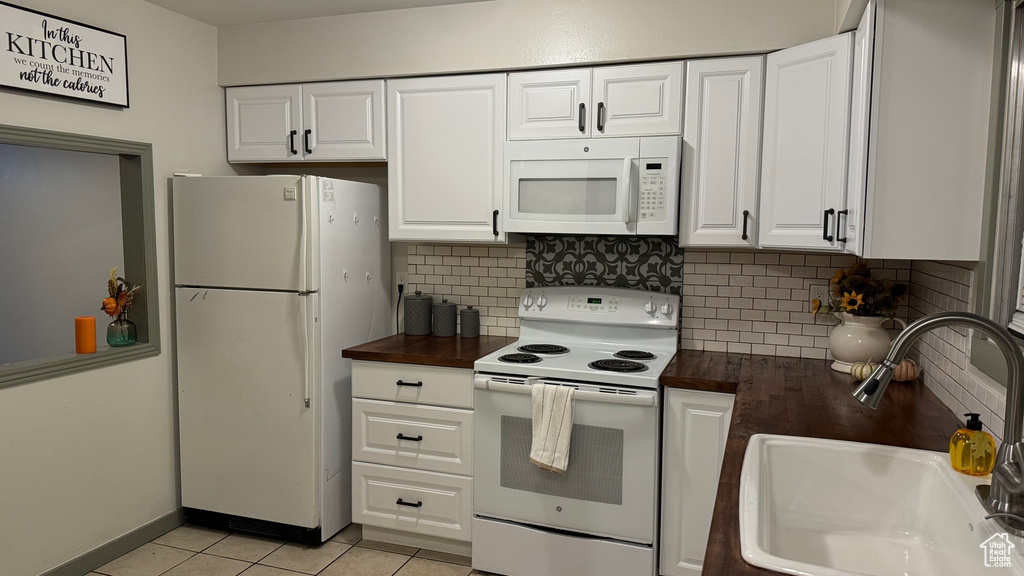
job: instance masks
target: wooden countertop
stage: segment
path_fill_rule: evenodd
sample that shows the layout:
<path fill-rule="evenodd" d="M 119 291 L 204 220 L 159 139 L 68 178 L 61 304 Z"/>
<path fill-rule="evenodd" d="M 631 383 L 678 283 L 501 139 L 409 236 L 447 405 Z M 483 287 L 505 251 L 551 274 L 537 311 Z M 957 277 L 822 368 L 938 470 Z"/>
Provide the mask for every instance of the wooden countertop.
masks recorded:
<path fill-rule="evenodd" d="M 749 436 L 760 433 L 791 435 L 872 443 L 937 451 L 947 451 L 949 438 L 960 425 L 953 413 L 919 382 L 890 384 L 877 411 L 867 408 L 851 397 L 856 380 L 830 369 L 829 361 L 691 351 L 679 351 L 661 377 L 662 386 L 735 393 L 736 400 L 726 447 L 702 576 L 738 576 L 779 574 L 746 564 L 741 555 L 738 510 L 740 474 Z"/>
<path fill-rule="evenodd" d="M 403 363 L 472 369 L 475 361 L 515 341 L 515 338 L 495 336 L 481 336 L 477 338 L 418 336 L 408 336 L 404 334 L 398 334 L 343 350 L 342 357 L 357 360 Z"/>

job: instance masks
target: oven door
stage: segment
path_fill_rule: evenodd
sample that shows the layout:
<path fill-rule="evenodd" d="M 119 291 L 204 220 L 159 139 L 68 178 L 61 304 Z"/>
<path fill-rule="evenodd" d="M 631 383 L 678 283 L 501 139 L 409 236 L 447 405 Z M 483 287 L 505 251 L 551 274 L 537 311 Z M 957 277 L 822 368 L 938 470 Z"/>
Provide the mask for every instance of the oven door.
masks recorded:
<path fill-rule="evenodd" d="M 636 230 L 640 140 L 635 138 L 617 139 L 507 142 L 505 146 L 506 172 L 506 207 L 504 227 L 507 232 L 540 233 L 633 234 Z"/>
<path fill-rule="evenodd" d="M 495 518 L 644 544 L 653 544 L 655 531 L 659 416 L 657 391 L 579 384 L 574 401 L 574 422 L 566 474 L 553 473 L 531 464 L 528 459 L 532 440 L 532 379 L 479 374 L 475 376 L 474 457 L 474 515 Z"/>

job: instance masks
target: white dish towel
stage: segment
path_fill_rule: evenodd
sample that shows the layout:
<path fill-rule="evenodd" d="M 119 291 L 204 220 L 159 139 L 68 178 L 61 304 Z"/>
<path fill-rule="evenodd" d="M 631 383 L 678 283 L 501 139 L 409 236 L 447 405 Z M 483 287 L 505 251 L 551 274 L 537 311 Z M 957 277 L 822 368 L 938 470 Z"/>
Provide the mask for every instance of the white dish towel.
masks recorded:
<path fill-rule="evenodd" d="M 529 461 L 537 466 L 558 473 L 565 473 L 568 463 L 570 442 L 573 423 L 573 404 L 575 388 L 568 386 L 564 386 L 535 383 L 532 387 L 532 424 L 533 434 Z"/>

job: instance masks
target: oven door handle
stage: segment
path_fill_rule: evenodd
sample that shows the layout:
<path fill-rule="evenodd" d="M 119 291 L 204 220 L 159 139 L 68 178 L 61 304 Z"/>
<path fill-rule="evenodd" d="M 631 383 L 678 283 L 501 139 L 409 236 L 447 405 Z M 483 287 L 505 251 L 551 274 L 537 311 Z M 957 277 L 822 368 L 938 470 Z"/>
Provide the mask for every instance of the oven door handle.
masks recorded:
<path fill-rule="evenodd" d="M 645 393 L 639 393 L 635 395 L 620 394 L 596 392 L 576 389 L 574 396 L 577 401 L 596 402 L 642 406 L 658 406 L 657 392 Z M 474 388 L 527 395 L 532 393 L 532 387 L 529 383 L 524 385 L 499 382 L 485 377 L 477 376 L 474 380 Z"/>

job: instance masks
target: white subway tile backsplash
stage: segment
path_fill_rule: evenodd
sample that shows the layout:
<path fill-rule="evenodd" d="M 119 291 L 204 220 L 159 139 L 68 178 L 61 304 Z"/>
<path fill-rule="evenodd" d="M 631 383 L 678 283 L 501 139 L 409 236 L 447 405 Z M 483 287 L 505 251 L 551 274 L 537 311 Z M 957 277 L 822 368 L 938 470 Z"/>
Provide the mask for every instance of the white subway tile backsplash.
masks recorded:
<path fill-rule="evenodd" d="M 518 298 L 525 285 L 525 246 L 498 247 L 426 244 L 408 244 L 407 251 L 409 294 L 416 290 L 447 299 L 461 306 L 472 305 L 479 307 L 481 316 L 481 334 L 515 336 L 519 335 Z"/>
<path fill-rule="evenodd" d="M 829 358 L 828 332 L 838 322 L 834 317 L 812 314 L 809 309 L 810 287 L 814 285 L 826 285 L 838 266 L 848 267 L 856 263 L 856 258 L 831 255 L 687 250 L 684 254 L 684 307 L 683 314 L 685 318 L 704 322 L 702 331 L 687 336 L 688 347 L 707 350 L 707 342 L 734 344 L 751 344 L 751 352 L 810 358 Z M 901 271 L 910 274 L 910 263 L 903 261 L 871 261 L 872 268 L 883 277 L 899 278 Z M 901 309 L 904 319 L 910 308 Z M 721 324 L 720 320 L 729 320 L 727 327 Z M 704 345 L 694 343 L 703 339 Z"/>

